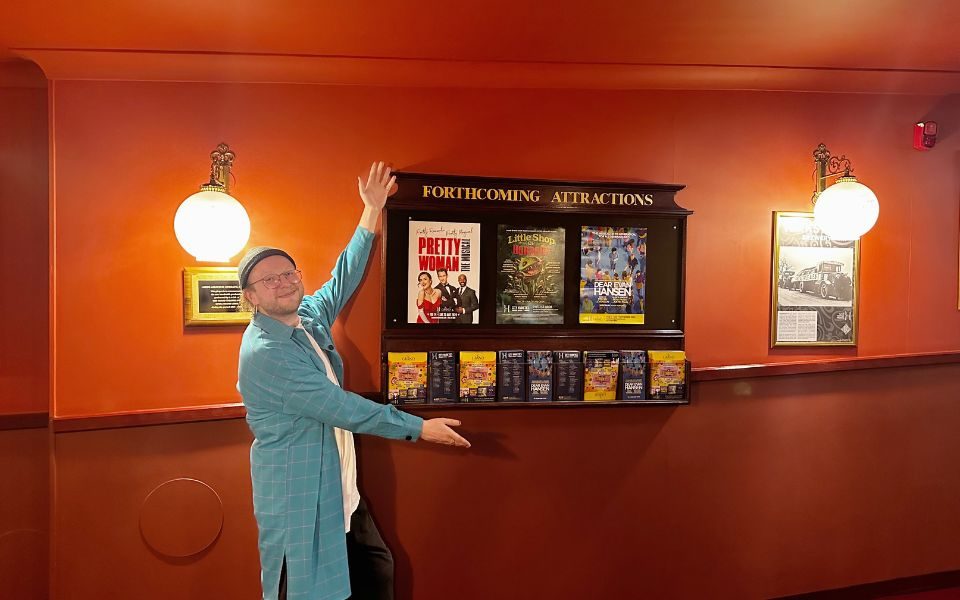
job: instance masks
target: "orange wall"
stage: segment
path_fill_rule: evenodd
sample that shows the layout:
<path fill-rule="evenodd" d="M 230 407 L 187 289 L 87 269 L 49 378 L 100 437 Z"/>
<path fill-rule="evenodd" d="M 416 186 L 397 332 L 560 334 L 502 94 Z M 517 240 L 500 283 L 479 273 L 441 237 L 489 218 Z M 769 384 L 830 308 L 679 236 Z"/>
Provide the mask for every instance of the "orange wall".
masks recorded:
<path fill-rule="evenodd" d="M 184 331 L 181 321 L 180 269 L 196 263 L 179 247 L 171 229 L 176 206 L 207 176 L 209 150 L 224 140 L 237 152 L 235 195 L 246 205 L 254 226 L 250 243 L 285 245 L 305 269 L 308 286 L 320 285 L 360 214 L 354 179 L 371 160 L 384 157 L 403 169 L 498 176 L 679 182 L 688 186 L 678 197 L 681 204 L 696 211 L 689 224 L 687 292 L 687 351 L 696 366 L 780 361 L 828 355 L 870 355 L 960 349 L 960 314 L 957 310 L 958 180 L 955 157 L 960 137 L 947 130 L 934 151 L 922 154 L 910 148 L 910 126 L 918 118 L 937 118 L 949 130 L 960 109 L 929 97 L 781 93 L 627 92 L 337 88 L 313 86 L 140 83 L 55 82 L 53 115 L 56 200 L 56 415 L 64 416 L 237 401 L 234 385 L 240 329 Z M 881 219 L 862 244 L 860 347 L 855 350 L 768 350 L 771 210 L 807 210 L 812 186 L 812 150 L 820 141 L 853 159 L 856 172 L 881 199 Z M 379 266 L 376 261 L 337 334 L 348 365 L 347 386 L 362 392 L 378 388 Z"/>
<path fill-rule="evenodd" d="M 233 401 L 239 329 L 184 331 L 181 325 L 180 269 L 193 263 L 171 233 L 175 207 L 206 177 L 208 151 L 224 140 L 238 152 L 235 190 L 254 220 L 251 244 L 283 244 L 299 259 L 310 285 L 319 285 L 360 214 L 353 178 L 377 157 L 411 170 L 568 179 L 641 179 L 688 184 L 679 201 L 691 210 L 687 284 L 687 349 L 696 365 L 960 349 L 960 315 L 957 310 L 958 136 L 947 130 L 936 150 L 921 155 L 908 147 L 911 122 L 933 116 L 948 129 L 960 114 L 930 98 L 764 93 L 592 92 L 330 88 L 303 86 L 57 82 L 52 93 L 56 197 L 56 414 L 66 416 Z M 675 408 L 457 412 L 475 446 L 469 452 L 360 439 L 361 487 L 397 557 L 399 598 L 503 598 L 506 584 L 521 597 L 633 597 L 638 587 L 654 598 L 766 597 L 959 568 L 956 476 L 958 367 L 943 366 L 696 384 L 692 406 Z M 107 577 L 120 597 L 164 598 L 193 593 L 256 599 L 257 560 L 247 472 L 249 433 L 241 420 L 227 422 L 56 434 L 53 586 L 83 599 L 101 594 Z M 858 174 L 882 199 L 881 221 L 863 242 L 861 344 L 856 351 L 769 351 L 768 342 L 771 210 L 804 210 L 811 192 L 812 150 L 820 140 L 853 158 Z M 138 510 L 150 489 L 175 476 L 202 479 L 221 494 L 225 517 L 222 537 L 201 556 L 175 561 L 148 552 L 138 534 Z M 374 260 L 364 285 L 336 331 L 353 390 L 378 387 L 379 265 Z M 171 512 L 171 530 L 184 524 Z"/>
<path fill-rule="evenodd" d="M 0 272 L 2 279 L 0 298 L 0 314 L 4 318 L 3 332 L 0 336 L 0 414 L 46 412 L 49 406 L 48 251 L 48 169 L 47 92 L 44 83 L 30 87 L 30 79 L 22 76 L 24 70 L 0 65 Z"/>

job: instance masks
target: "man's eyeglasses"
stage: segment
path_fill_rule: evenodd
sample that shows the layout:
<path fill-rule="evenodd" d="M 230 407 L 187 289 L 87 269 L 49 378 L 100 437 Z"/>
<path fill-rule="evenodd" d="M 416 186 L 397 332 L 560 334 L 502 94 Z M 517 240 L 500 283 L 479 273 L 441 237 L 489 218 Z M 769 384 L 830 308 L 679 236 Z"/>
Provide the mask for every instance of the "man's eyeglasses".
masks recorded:
<path fill-rule="evenodd" d="M 276 289 L 281 283 L 281 279 L 291 284 L 296 284 L 300 282 L 302 278 L 302 271 L 298 269 L 276 274 L 271 274 L 259 280 L 249 283 L 247 287 L 251 287 L 257 283 L 262 282 L 267 289 Z"/>

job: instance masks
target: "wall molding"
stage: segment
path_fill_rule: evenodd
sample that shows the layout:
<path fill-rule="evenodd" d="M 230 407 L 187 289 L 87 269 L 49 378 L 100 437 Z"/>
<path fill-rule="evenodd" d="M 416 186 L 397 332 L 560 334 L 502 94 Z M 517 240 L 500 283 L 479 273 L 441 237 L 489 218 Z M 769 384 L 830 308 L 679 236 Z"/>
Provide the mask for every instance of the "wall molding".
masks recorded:
<path fill-rule="evenodd" d="M 920 594 L 924 592 L 960 587 L 960 571 L 942 572 L 913 576 L 828 590 L 781 597 L 775 600 L 867 600 L 912 594 Z"/>
<path fill-rule="evenodd" d="M 4 87 L 11 88 L 22 88 L 47 89 L 47 80 L 41 69 L 35 63 L 25 60 L 15 59 L 8 61 L 0 61 L 0 88 Z"/>
<path fill-rule="evenodd" d="M 823 373 L 901 367 L 914 367 L 960 363 L 960 352 L 938 352 L 865 357 L 840 358 L 821 360 L 708 367 L 693 368 L 692 381 L 697 382 L 776 376 Z"/>
<path fill-rule="evenodd" d="M 946 95 L 960 92 L 960 71 L 874 68 L 836 68 L 705 64 L 593 63 L 537 61 L 482 61 L 329 55 L 88 49 L 12 48 L 17 55 L 39 64 L 49 80 L 145 81 L 347 85 L 409 87 L 529 89 L 787 91 L 845 93 Z"/>
<path fill-rule="evenodd" d="M 85 416 L 55 416 L 52 421 L 52 429 L 56 433 L 131 427 L 186 423 L 244 418 L 247 414 L 241 402 L 206 406 L 119 412 Z"/>

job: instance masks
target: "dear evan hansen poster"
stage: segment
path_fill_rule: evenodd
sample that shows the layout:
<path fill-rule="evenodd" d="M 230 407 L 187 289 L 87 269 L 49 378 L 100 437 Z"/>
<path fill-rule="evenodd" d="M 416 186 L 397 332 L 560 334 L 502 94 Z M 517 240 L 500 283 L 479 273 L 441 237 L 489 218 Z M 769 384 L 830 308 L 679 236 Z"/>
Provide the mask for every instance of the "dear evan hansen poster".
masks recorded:
<path fill-rule="evenodd" d="M 645 309 L 645 285 L 647 228 L 622 227 L 583 226 L 581 230 L 579 323 L 588 324 L 643 324 Z"/>

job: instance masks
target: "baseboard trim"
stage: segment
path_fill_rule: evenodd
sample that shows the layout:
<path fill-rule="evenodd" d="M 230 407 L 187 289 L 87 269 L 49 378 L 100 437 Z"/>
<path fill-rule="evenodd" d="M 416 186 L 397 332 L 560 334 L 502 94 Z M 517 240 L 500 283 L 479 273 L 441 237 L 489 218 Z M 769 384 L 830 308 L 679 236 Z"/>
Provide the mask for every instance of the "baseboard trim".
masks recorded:
<path fill-rule="evenodd" d="M 960 587 L 960 570 L 954 570 L 870 583 L 834 589 L 780 597 L 774 600 L 870 600 L 890 596 Z"/>
<path fill-rule="evenodd" d="M 0 431 L 5 430 L 47 428 L 49 425 L 49 416 L 47 412 L 32 412 L 30 413 L 8 414 L 0 415 Z"/>

